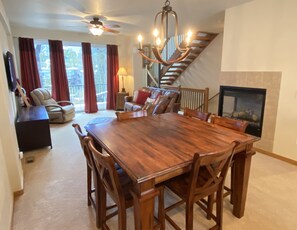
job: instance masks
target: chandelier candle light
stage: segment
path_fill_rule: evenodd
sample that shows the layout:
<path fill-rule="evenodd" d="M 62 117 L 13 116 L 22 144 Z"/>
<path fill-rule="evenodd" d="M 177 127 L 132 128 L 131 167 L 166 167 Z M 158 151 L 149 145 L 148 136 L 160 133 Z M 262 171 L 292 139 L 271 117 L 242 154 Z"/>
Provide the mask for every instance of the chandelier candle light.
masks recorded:
<path fill-rule="evenodd" d="M 127 76 L 128 74 L 125 68 L 124 67 L 120 67 L 117 73 L 117 75 L 122 77 L 122 83 L 123 87 L 122 88 L 122 92 L 126 92 L 124 86 L 124 76 Z"/>
<path fill-rule="evenodd" d="M 178 43 L 178 18 L 176 12 L 172 10 L 172 8 L 170 5 L 170 1 L 166 0 L 165 5 L 162 10 L 156 14 L 154 22 L 154 29 L 153 34 L 155 42 L 154 46 L 152 47 L 152 51 L 156 59 L 153 59 L 145 55 L 143 50 L 142 43 L 143 38 L 142 35 L 138 35 L 138 40 L 139 44 L 138 49 L 141 56 L 146 59 L 152 62 L 160 63 L 166 66 L 174 63 L 179 62 L 186 58 L 189 54 L 191 50 L 189 46 L 191 39 L 192 33 L 190 30 L 187 34 L 186 41 L 186 47 L 180 47 Z M 168 20 L 170 15 L 175 19 L 174 38 L 175 47 L 181 54 L 177 59 L 171 60 L 163 60 L 161 53 L 169 39 Z M 160 15 L 160 23 L 158 26 L 157 20 Z"/>

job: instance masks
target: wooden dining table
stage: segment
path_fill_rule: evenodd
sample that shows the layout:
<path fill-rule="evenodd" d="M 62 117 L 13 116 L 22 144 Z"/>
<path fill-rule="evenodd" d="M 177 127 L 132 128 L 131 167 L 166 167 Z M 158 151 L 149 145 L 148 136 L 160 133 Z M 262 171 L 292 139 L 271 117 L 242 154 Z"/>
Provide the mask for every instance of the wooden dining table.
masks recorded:
<path fill-rule="evenodd" d="M 244 214 L 251 162 L 251 159 L 254 154 L 252 147 L 254 142 L 260 138 L 248 134 L 242 133 L 201 121 L 197 119 L 184 116 L 174 113 L 166 113 L 158 115 L 132 119 L 121 121 L 114 120 L 110 122 L 98 124 L 90 124 L 85 127 L 89 135 L 93 137 L 96 142 L 101 145 L 103 149 L 111 155 L 115 160 L 127 173 L 133 181 L 133 188 L 135 223 L 135 229 L 153 229 L 154 215 L 154 199 L 158 195 L 155 187 L 162 182 L 190 171 L 190 168 L 194 154 L 198 152 L 207 154 L 219 150 L 233 141 L 238 140 L 241 144 L 235 149 L 233 177 L 235 181 L 233 191 L 233 214 L 240 219 Z"/>

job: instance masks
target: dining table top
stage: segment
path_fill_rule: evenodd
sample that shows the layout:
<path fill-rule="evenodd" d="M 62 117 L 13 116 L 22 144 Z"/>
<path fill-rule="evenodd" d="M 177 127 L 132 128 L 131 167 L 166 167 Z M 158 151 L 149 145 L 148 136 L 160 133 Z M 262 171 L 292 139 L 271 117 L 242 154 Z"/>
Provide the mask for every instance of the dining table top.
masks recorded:
<path fill-rule="evenodd" d="M 141 183 L 151 179 L 155 179 L 155 183 L 159 183 L 170 178 L 174 174 L 175 176 L 189 171 L 192 160 L 195 153 L 210 154 L 217 151 L 236 140 L 241 143 L 237 148 L 237 152 L 244 151 L 247 146 L 251 145 L 260 138 L 236 131 L 193 118 L 184 116 L 174 113 L 166 113 L 158 115 L 137 118 L 121 121 L 114 120 L 98 124 L 90 124 L 85 127 L 87 131 L 103 148 L 107 152 L 114 157 L 115 161 L 127 172 L 134 182 Z"/>

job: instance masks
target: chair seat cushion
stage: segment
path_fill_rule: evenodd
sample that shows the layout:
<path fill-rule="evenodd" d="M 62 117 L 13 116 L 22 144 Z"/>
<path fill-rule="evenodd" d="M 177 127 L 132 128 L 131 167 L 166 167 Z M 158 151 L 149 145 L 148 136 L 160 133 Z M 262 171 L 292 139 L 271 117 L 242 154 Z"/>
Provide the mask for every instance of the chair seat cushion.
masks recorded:
<path fill-rule="evenodd" d="M 66 105 L 68 106 L 63 106 L 62 109 L 64 112 L 64 114 L 67 114 L 74 113 L 74 106 L 70 105 Z M 59 112 L 62 110 L 59 108 L 53 108 L 55 109 L 51 109 L 50 112 Z"/>

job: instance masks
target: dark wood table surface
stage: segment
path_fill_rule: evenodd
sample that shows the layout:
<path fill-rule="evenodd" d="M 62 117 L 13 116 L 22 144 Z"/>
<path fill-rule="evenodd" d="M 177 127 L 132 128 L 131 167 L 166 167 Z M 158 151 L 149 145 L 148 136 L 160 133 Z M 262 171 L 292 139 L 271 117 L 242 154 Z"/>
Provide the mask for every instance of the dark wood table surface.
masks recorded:
<path fill-rule="evenodd" d="M 235 140 L 242 142 L 236 149 L 234 168 L 233 172 L 236 183 L 233 194 L 234 194 L 233 214 L 239 218 L 244 215 L 244 211 L 250 170 L 251 158 L 254 153 L 252 146 L 259 138 L 204 122 L 198 120 L 173 113 L 166 113 L 160 115 L 138 118 L 122 121 L 114 120 L 108 123 L 98 124 L 90 124 L 85 127 L 88 133 L 103 147 L 128 174 L 134 182 L 134 205 L 136 224 L 136 229 L 153 229 L 153 221 L 154 199 L 156 195 L 155 186 L 159 183 L 189 171 L 193 156 L 197 152 L 207 153 L 216 151 Z"/>

